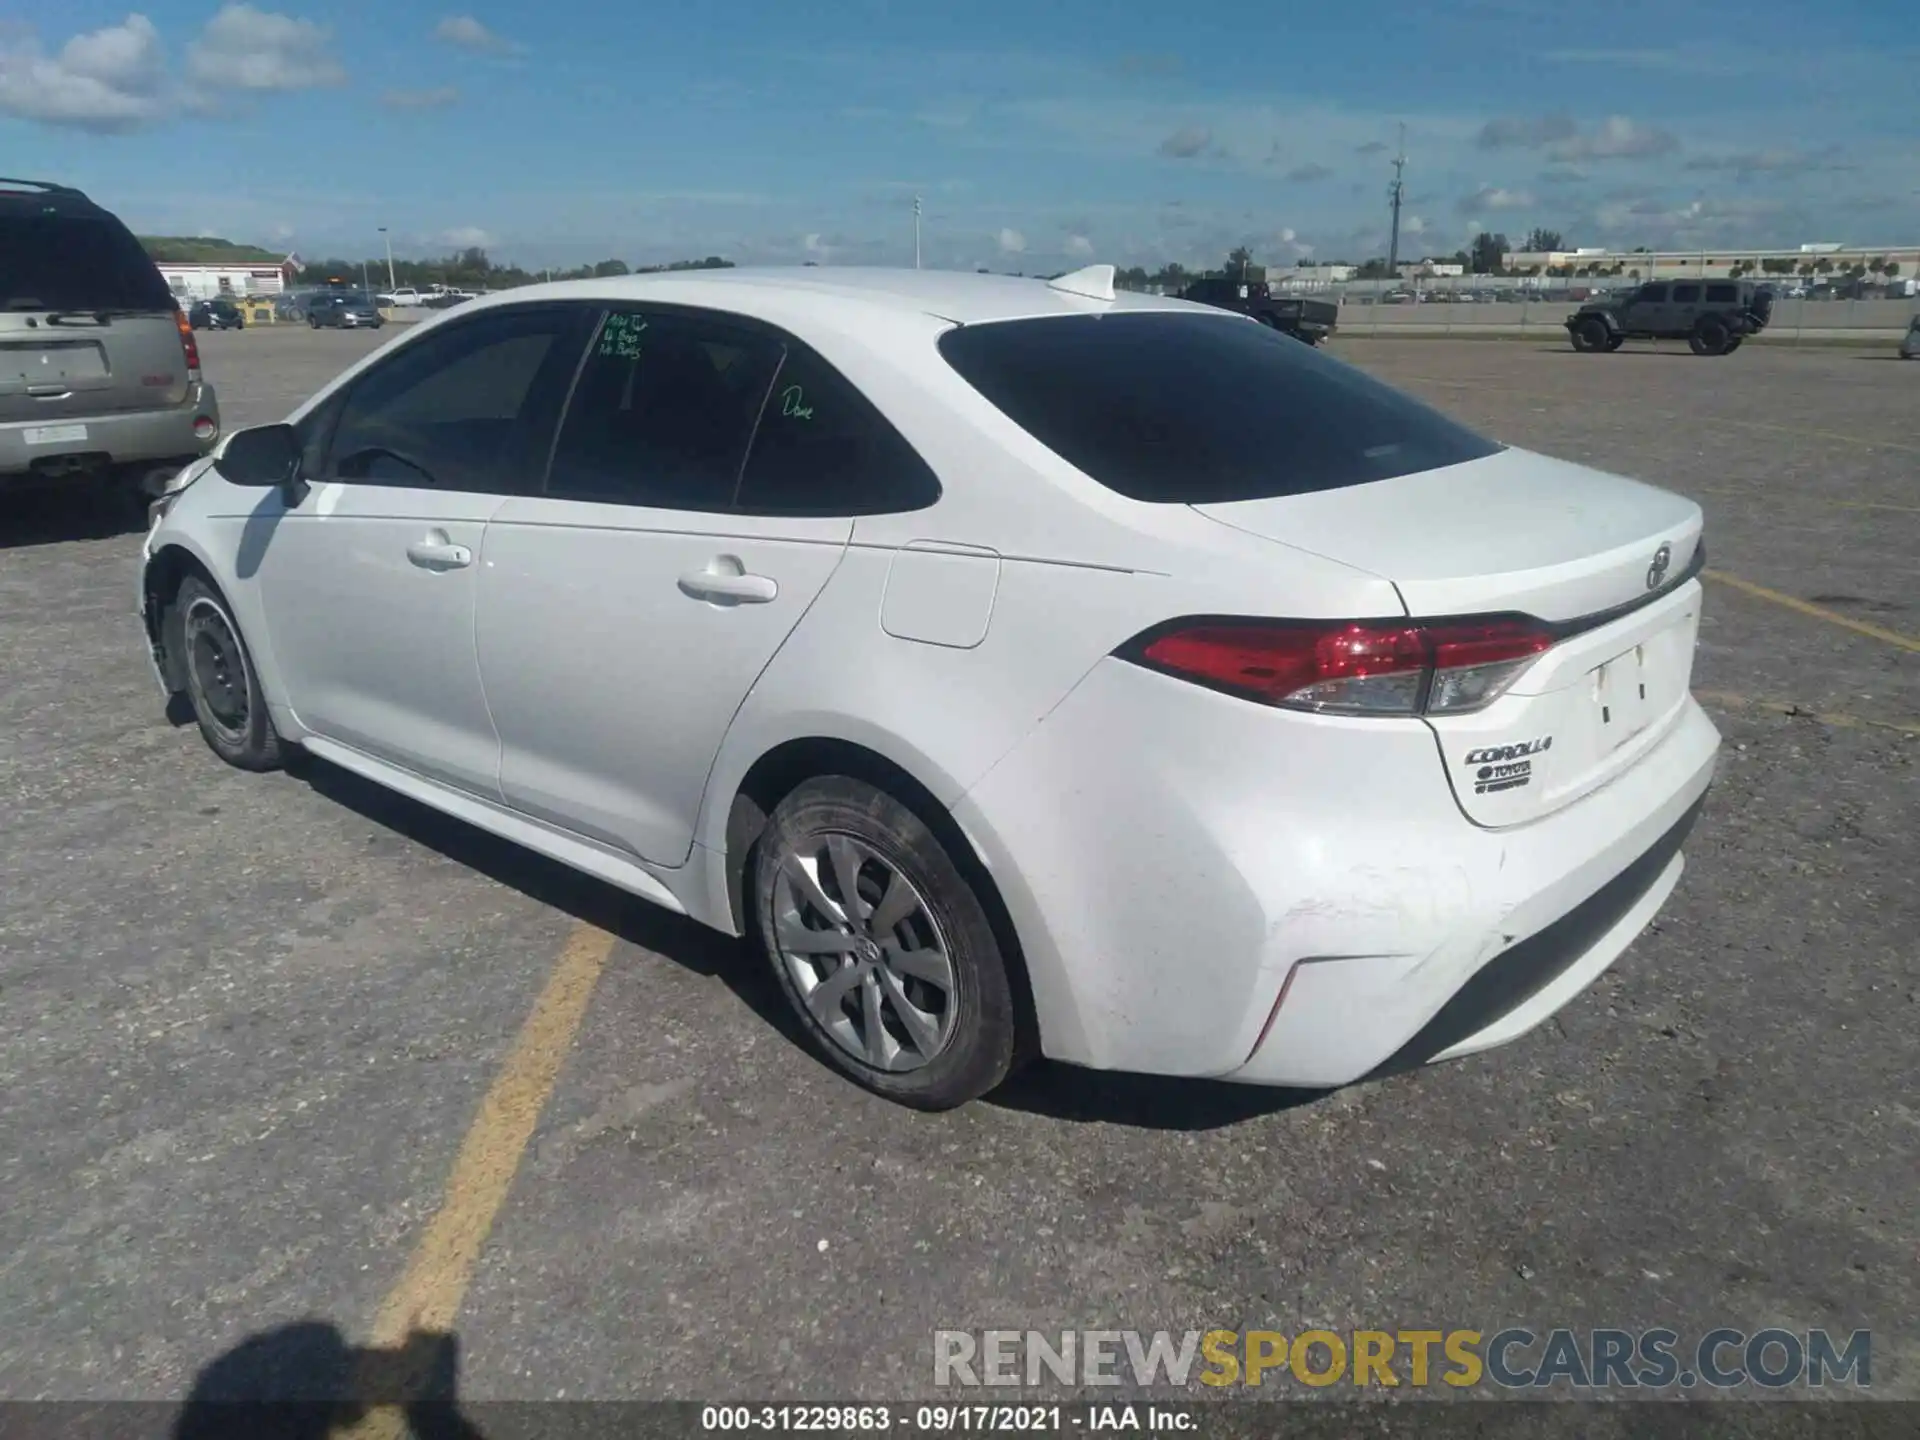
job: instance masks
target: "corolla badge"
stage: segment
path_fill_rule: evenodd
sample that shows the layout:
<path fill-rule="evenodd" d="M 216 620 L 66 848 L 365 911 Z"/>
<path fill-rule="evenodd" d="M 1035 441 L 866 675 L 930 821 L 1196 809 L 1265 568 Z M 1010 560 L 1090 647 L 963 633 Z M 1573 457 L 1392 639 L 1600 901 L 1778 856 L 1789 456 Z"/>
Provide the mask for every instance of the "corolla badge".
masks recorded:
<path fill-rule="evenodd" d="M 1671 545 L 1663 542 L 1656 551 L 1646 573 L 1645 581 L 1647 590 L 1655 590 L 1659 588 L 1667 576 L 1671 560 Z"/>

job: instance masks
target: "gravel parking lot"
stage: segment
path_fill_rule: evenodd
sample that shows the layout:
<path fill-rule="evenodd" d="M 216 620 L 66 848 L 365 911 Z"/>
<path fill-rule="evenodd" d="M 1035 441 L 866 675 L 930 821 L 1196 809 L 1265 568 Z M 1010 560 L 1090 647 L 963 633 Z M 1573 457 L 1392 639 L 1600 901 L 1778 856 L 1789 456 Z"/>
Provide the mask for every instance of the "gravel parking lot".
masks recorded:
<path fill-rule="evenodd" d="M 1694 684 L 1727 737 L 1721 775 L 1660 925 L 1561 1018 L 1507 1050 L 1321 1098 L 1039 1069 L 989 1101 L 940 1117 L 897 1110 L 845 1084 L 788 1038 L 771 982 L 743 949 L 317 764 L 263 778 L 232 771 L 161 713 L 132 610 L 138 537 L 76 538 L 77 511 L 13 502 L 0 514 L 0 1063 L 0 1397 L 174 1398 L 247 1338 L 307 1319 L 358 1345 L 420 1324 L 458 1332 L 462 1397 L 913 1397 L 931 1392 L 934 1329 L 1620 1327 L 1872 1330 L 1874 1391 L 1920 1399 L 1920 1112 L 1916 1100 L 1920 701 L 1920 441 L 1911 424 L 1920 369 L 1879 351 L 1759 349 L 1702 361 L 1680 347 L 1581 357 L 1552 342 L 1336 341 L 1335 351 L 1509 441 L 1674 487 L 1706 505 L 1712 578 Z M 200 337 L 230 427 L 270 420 L 382 336 L 279 328 Z M 313 1352 L 265 1345 L 234 1362 L 248 1376 L 313 1373 Z"/>

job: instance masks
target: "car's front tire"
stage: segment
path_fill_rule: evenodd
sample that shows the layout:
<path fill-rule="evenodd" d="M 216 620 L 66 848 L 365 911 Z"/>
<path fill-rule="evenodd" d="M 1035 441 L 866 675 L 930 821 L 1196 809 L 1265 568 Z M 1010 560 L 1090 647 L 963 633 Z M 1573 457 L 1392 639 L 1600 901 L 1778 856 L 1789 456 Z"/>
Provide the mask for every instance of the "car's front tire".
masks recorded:
<path fill-rule="evenodd" d="M 803 783 L 775 807 L 750 859 L 752 918 L 779 984 L 815 1047 L 830 1063 L 875 1093 L 915 1108 L 937 1110 L 955 1107 L 995 1089 L 1015 1065 L 1019 1024 L 1007 965 L 981 897 L 931 828 L 900 800 L 862 781 L 827 775 Z"/>
<path fill-rule="evenodd" d="M 200 576 L 190 575 L 182 582 L 169 615 L 169 647 L 178 646 L 186 681 L 186 693 L 198 726 L 209 747 L 227 763 L 252 772 L 277 769 L 284 763 L 285 748 L 272 723 L 251 656 L 223 596 Z"/>
<path fill-rule="evenodd" d="M 1575 350 L 1584 353 L 1593 353 L 1603 351 L 1609 348 L 1610 333 L 1605 322 L 1596 317 L 1588 317 L 1578 322 L 1571 330 L 1572 345 Z"/>

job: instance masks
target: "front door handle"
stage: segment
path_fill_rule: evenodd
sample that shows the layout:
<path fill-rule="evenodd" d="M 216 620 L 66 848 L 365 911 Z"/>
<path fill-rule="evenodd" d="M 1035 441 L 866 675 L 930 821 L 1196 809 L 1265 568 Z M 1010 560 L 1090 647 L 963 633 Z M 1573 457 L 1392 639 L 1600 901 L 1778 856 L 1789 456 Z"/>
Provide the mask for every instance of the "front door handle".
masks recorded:
<path fill-rule="evenodd" d="M 464 568 L 472 563 L 473 557 L 471 549 L 451 542 L 445 531 L 434 530 L 421 540 L 409 545 L 406 552 L 410 562 L 419 567 L 434 570 L 446 570 Z"/>
<path fill-rule="evenodd" d="M 746 573 L 735 558 L 722 556 L 716 559 L 707 570 L 683 574 L 678 581 L 679 588 L 691 597 L 719 602 L 742 603 L 766 603 L 776 599 L 778 592 L 777 582 L 769 577 Z"/>

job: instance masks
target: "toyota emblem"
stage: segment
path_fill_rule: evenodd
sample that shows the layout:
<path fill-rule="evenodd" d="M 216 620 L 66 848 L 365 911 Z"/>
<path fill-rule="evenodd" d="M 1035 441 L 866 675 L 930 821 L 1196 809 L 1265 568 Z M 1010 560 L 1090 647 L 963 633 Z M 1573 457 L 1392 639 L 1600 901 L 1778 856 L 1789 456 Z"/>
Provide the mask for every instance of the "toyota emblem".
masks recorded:
<path fill-rule="evenodd" d="M 1671 546 L 1663 542 L 1656 551 L 1646 573 L 1646 588 L 1651 591 L 1659 588 L 1667 576 L 1671 559 Z"/>

